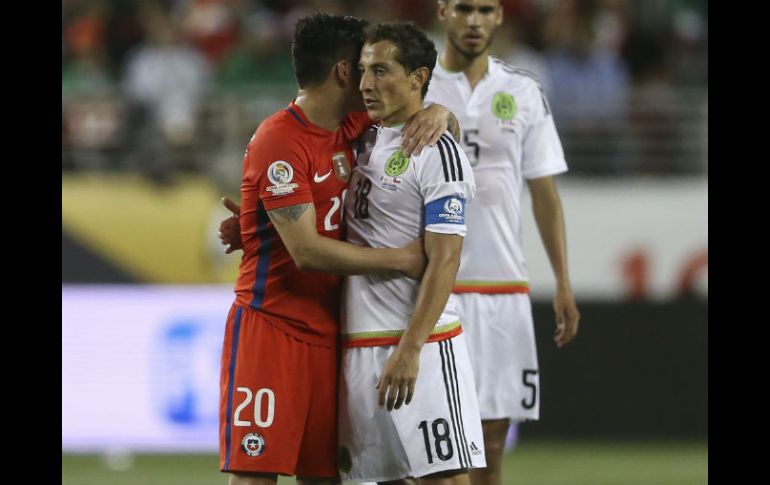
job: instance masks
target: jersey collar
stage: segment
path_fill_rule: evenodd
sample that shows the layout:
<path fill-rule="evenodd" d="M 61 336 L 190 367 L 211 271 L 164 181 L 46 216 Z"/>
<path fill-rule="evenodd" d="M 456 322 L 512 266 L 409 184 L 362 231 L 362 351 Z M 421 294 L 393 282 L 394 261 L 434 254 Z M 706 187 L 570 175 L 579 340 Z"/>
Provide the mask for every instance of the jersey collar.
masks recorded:
<path fill-rule="evenodd" d="M 391 127 L 386 127 L 381 125 L 377 125 L 377 134 L 378 138 L 387 145 L 396 141 L 400 141 L 406 123 L 402 123 Z"/>
<path fill-rule="evenodd" d="M 285 109 L 285 110 L 305 128 L 309 128 L 312 124 L 307 117 L 302 109 L 297 105 L 293 99 Z"/>
<path fill-rule="evenodd" d="M 466 75 L 461 71 L 448 71 L 440 62 L 440 56 L 438 54 L 433 72 L 434 76 L 438 75 L 438 77 L 459 79 L 464 77 Z M 487 56 L 488 58 L 487 69 L 485 77 L 495 74 L 500 68 L 492 56 Z"/>
<path fill-rule="evenodd" d="M 333 132 L 316 125 L 309 120 L 301 107 L 295 104 L 295 100 L 292 100 L 288 106 L 284 110 L 290 114 L 301 126 L 311 132 L 323 135 L 327 135 Z"/>

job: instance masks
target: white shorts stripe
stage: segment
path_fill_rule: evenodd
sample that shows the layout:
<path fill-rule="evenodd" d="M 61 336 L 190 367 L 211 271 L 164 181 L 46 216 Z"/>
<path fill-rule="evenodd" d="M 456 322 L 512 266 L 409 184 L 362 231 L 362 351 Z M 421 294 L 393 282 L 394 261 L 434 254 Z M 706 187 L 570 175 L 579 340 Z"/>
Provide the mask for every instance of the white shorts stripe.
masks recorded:
<path fill-rule="evenodd" d="M 449 351 L 447 341 L 439 342 L 439 347 L 441 358 L 442 370 L 450 415 L 451 423 L 454 431 L 455 441 L 460 462 L 460 466 L 465 469 L 468 465 L 468 456 L 465 452 L 462 440 L 463 431 L 460 425 L 462 419 L 458 415 L 457 393 L 455 385 L 456 375 L 456 369 L 453 376 L 453 374 L 449 357 Z"/>
<path fill-rule="evenodd" d="M 457 402 L 455 410 L 458 416 L 459 420 L 460 439 L 461 443 L 458 443 L 458 446 L 462 445 L 462 449 L 468 466 L 471 462 L 467 442 L 462 410 L 462 403 L 459 397 L 460 393 L 457 375 L 457 370 L 453 343 L 450 339 L 445 342 L 447 351 L 447 355 L 450 356 L 450 363 L 452 371 L 452 382 L 454 389 Z"/>

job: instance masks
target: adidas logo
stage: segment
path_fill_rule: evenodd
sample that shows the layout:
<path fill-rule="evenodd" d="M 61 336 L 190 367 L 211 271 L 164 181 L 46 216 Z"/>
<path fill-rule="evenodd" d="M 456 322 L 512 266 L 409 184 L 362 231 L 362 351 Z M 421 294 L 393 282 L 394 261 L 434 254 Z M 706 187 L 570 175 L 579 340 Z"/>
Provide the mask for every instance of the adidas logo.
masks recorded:
<path fill-rule="evenodd" d="M 482 453 L 472 440 L 470 446 L 471 454 L 474 455 L 479 455 Z"/>

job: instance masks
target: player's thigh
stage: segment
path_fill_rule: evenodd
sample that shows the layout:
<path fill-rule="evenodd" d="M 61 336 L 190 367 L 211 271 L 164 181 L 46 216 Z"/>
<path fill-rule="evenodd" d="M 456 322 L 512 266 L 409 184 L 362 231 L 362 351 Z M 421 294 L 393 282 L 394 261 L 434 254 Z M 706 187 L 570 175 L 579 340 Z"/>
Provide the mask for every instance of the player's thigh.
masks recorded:
<path fill-rule="evenodd" d="M 309 383 L 310 389 L 308 414 L 298 460 L 296 474 L 306 482 L 321 483 L 337 480 L 339 471 L 337 466 L 338 434 L 337 424 L 338 418 L 338 349 L 311 346 L 308 373 L 311 377 Z"/>
<path fill-rule="evenodd" d="M 485 466 L 484 443 L 471 365 L 463 333 L 448 340 L 425 344 L 420 355 L 420 370 L 412 403 L 390 414 L 410 462 L 412 475 L 418 477 L 456 470 Z"/>
<path fill-rule="evenodd" d="M 381 367 L 381 360 L 378 355 L 387 351 L 380 347 L 345 348 L 342 353 L 339 408 L 340 447 L 339 452 L 339 467 L 343 481 L 370 481 L 383 482 L 400 479 L 409 475 L 409 463 L 387 409 L 378 405 L 378 392 L 376 388 Z"/>
<path fill-rule="evenodd" d="M 220 406 L 220 467 L 223 471 L 244 472 L 262 472 L 294 474 L 304 430 L 310 399 L 310 362 L 309 345 L 288 335 L 265 321 L 261 314 L 250 309 L 241 308 L 228 320 L 222 359 Z"/>

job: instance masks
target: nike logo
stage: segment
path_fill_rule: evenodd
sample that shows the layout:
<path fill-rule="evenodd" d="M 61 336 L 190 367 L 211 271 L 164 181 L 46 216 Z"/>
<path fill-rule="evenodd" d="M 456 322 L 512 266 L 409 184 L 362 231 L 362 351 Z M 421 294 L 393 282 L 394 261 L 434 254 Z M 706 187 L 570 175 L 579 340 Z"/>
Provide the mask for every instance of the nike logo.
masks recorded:
<path fill-rule="evenodd" d="M 319 183 L 323 182 L 323 181 L 331 175 L 332 171 L 330 168 L 329 172 L 324 175 L 319 177 L 317 173 L 317 171 L 314 175 L 314 182 Z"/>

